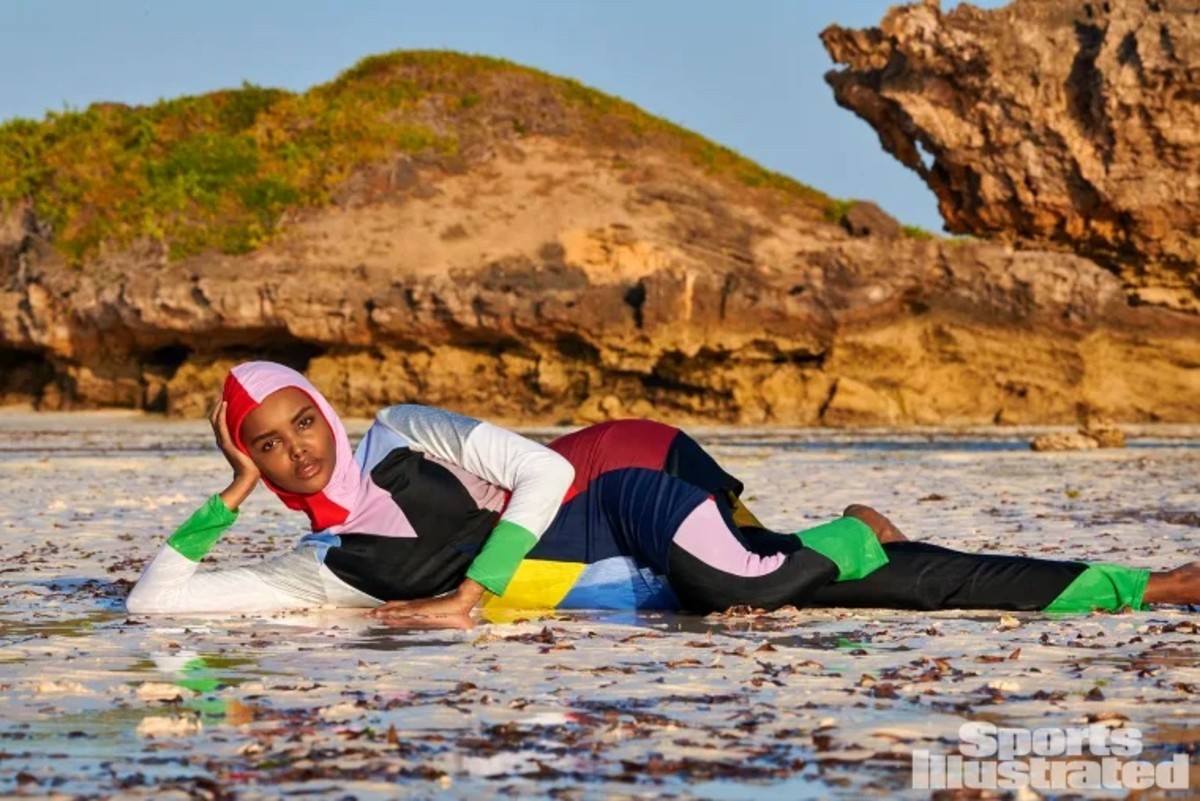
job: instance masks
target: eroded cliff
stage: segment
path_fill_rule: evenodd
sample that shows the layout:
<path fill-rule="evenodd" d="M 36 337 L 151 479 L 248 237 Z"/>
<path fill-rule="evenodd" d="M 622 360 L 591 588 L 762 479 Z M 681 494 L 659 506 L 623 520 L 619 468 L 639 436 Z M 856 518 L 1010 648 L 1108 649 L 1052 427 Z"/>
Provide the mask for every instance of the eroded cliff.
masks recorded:
<path fill-rule="evenodd" d="M 1200 317 L 1131 301 L 1119 278 L 1084 257 L 999 244 L 911 236 L 869 204 L 843 210 L 818 193 L 788 183 L 711 146 L 601 108 L 596 128 L 555 108 L 563 95 L 505 73 L 471 103 L 433 91 L 415 107 L 440 138 L 458 142 L 452 153 L 439 145 L 395 152 L 348 171 L 323 202 L 289 208 L 255 247 L 173 252 L 170 237 L 137 236 L 83 250 L 59 247 L 63 233 L 39 215 L 37 203 L 10 204 L 0 226 L 0 389 L 10 401 L 31 400 L 44 409 L 124 405 L 198 416 L 215 393 L 228 365 L 245 357 L 272 357 L 301 367 L 345 413 L 368 414 L 387 402 L 418 401 L 507 421 L 551 423 L 643 414 L 679 422 L 859 425 L 920 423 L 1071 422 L 1091 415 L 1123 420 L 1195 420 L 1200 412 Z M 456 129 L 431 104 L 451 102 L 478 118 Z M 487 127 L 513 108 L 538 111 L 528 122 Z M 386 86 L 390 73 L 375 69 L 369 78 Z M 159 229 L 201 232 L 168 220 Z M 410 65 L 389 66 L 412 79 Z"/>
<path fill-rule="evenodd" d="M 1116 273 L 1136 300 L 1197 312 L 1200 307 L 1200 5 L 1194 0 L 1015 0 L 1002 8 L 984 12 L 965 3 L 944 14 L 936 2 L 894 7 L 876 28 L 855 31 L 833 26 L 821 35 L 832 58 L 844 67 L 826 75 L 839 103 L 874 126 L 884 147 L 921 176 L 937 195 L 948 231 L 1017 242 L 1025 246 L 1064 249 L 1089 258 Z"/>

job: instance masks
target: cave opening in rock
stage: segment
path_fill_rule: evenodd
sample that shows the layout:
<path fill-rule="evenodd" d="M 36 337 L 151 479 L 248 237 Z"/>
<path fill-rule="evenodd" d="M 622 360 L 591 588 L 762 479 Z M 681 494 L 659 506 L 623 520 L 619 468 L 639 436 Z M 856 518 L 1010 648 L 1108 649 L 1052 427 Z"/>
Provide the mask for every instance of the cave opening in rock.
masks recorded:
<path fill-rule="evenodd" d="M 145 356 L 142 363 L 147 367 L 163 373 L 167 378 L 171 377 L 192 353 L 192 349 L 186 346 L 178 344 L 173 344 L 156 349 Z"/>
<path fill-rule="evenodd" d="M 52 381 L 55 375 L 54 367 L 48 360 L 45 354 L 14 349 L 0 348 L 0 403 L 12 403 L 23 402 L 36 403 L 40 398 L 46 385 Z"/>
<path fill-rule="evenodd" d="M 312 360 L 327 353 L 329 349 L 315 343 L 289 337 L 267 339 L 251 344 L 241 344 L 220 349 L 219 356 L 238 361 L 260 360 L 278 362 L 303 373 L 307 371 Z"/>

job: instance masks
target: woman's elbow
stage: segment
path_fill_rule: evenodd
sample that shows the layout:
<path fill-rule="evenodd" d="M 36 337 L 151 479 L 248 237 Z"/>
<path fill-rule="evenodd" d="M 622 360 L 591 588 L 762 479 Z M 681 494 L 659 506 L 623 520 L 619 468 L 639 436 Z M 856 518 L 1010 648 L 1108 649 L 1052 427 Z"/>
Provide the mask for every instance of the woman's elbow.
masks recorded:
<path fill-rule="evenodd" d="M 125 599 L 125 611 L 129 614 L 149 614 L 154 612 L 152 605 L 148 603 L 143 599 L 132 594 Z"/>
<path fill-rule="evenodd" d="M 575 468 L 567 459 L 559 454 L 553 452 L 556 459 L 554 473 L 560 485 L 561 490 L 564 495 L 573 484 L 575 476 Z"/>
<path fill-rule="evenodd" d="M 157 614 L 170 611 L 160 598 L 154 596 L 150 593 L 140 591 L 136 584 L 125 600 L 125 611 L 130 614 Z"/>

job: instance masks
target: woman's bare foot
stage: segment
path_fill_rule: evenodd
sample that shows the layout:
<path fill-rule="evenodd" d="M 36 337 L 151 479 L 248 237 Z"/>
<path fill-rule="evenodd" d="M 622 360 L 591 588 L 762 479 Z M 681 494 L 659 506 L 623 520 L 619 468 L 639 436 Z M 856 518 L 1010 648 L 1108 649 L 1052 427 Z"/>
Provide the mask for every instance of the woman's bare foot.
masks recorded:
<path fill-rule="evenodd" d="M 1173 570 L 1151 574 L 1142 599 L 1148 603 L 1171 604 L 1200 604 L 1200 561 L 1186 564 Z"/>
<path fill-rule="evenodd" d="M 904 535 L 887 517 L 870 507 L 858 504 L 852 504 L 843 511 L 843 516 L 856 518 L 869 526 L 873 531 L 881 544 L 908 541 Z"/>

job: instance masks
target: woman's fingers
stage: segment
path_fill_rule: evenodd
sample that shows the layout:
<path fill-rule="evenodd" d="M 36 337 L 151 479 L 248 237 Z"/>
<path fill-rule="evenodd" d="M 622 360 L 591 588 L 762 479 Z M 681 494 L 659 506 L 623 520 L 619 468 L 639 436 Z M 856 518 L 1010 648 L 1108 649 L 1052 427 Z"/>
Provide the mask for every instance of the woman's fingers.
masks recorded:
<path fill-rule="evenodd" d="M 475 622 L 468 614 L 422 615 L 414 614 L 405 616 L 395 615 L 384 616 L 382 621 L 383 625 L 396 629 L 419 630 L 461 629 L 470 629 L 475 626 Z"/>
<path fill-rule="evenodd" d="M 230 443 L 231 439 L 229 432 L 227 418 L 227 405 L 223 400 L 218 408 L 217 415 L 217 432 L 222 444 Z"/>
<path fill-rule="evenodd" d="M 368 613 L 372 617 L 380 617 L 403 612 L 412 608 L 414 602 L 408 601 L 392 601 L 375 608 Z"/>

